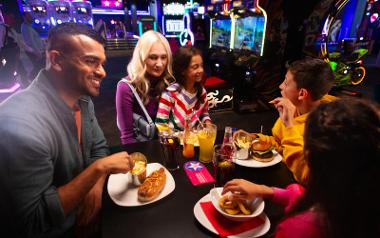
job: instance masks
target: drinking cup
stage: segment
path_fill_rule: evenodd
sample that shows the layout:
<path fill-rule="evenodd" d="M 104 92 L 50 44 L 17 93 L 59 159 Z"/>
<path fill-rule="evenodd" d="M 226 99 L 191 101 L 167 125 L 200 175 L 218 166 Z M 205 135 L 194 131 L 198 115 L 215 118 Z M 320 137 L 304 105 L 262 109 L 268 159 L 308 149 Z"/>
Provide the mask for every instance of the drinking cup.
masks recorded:
<path fill-rule="evenodd" d="M 213 163 L 214 171 L 215 183 L 217 187 L 223 187 L 225 183 L 234 178 L 235 178 L 235 164 L 233 161 L 233 159 L 230 154 L 226 153 L 227 152 L 223 150 L 222 145 L 215 145 L 213 149 Z"/>
<path fill-rule="evenodd" d="M 146 174 L 147 160 L 144 154 L 143 154 L 139 152 L 133 152 L 135 153 L 131 153 L 130 156 L 131 160 L 134 161 L 134 166 L 132 170 L 131 171 L 131 180 L 133 185 L 138 186 L 142 184 L 145 180 L 146 178 Z"/>
<path fill-rule="evenodd" d="M 215 142 L 217 131 L 217 127 L 215 124 L 207 123 L 203 123 L 198 126 L 197 137 L 198 135 L 199 151 L 200 149 L 199 156 L 199 161 L 203 162 L 204 163 L 208 163 L 212 161 L 213 151 L 213 147 Z"/>
<path fill-rule="evenodd" d="M 194 147 L 196 143 L 198 140 L 196 133 L 192 130 L 191 130 L 186 133 L 185 131 L 183 134 L 183 151 L 182 153 L 185 158 L 193 158 L 195 154 L 195 150 Z"/>
<path fill-rule="evenodd" d="M 172 171 L 175 170 L 179 169 L 178 159 L 180 154 L 180 143 L 179 139 L 175 134 L 168 131 L 163 131 L 159 133 L 159 139 L 164 160 L 164 164 L 167 169 Z"/>

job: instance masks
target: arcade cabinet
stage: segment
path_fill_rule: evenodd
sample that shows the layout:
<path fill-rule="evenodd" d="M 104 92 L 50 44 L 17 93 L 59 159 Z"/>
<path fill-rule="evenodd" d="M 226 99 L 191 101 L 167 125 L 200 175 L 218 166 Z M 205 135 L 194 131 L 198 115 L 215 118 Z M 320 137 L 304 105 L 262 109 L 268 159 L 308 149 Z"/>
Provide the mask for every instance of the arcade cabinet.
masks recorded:
<path fill-rule="evenodd" d="M 216 76 L 226 81 L 232 81 L 234 76 L 232 74 L 231 67 L 233 60 L 233 56 L 231 50 L 231 38 L 232 20 L 228 12 L 225 11 L 221 13 L 219 10 L 218 5 L 211 5 L 207 7 L 207 8 L 210 19 L 210 30 L 209 45 L 208 60 L 210 61 L 210 65 L 211 75 Z"/>
<path fill-rule="evenodd" d="M 81 23 L 88 25 L 89 27 L 93 27 L 94 26 L 92 12 L 92 6 L 91 2 L 87 1 L 77 0 L 78 1 L 74 1 L 71 3 L 72 7 L 72 18 L 74 22 Z"/>
<path fill-rule="evenodd" d="M 252 9 L 248 9 L 241 4 L 241 1 L 236 1 L 233 8 L 231 10 L 233 25 L 233 35 L 231 44 L 233 49 L 234 59 L 232 70 L 235 80 L 233 81 L 234 91 L 234 109 L 237 111 L 241 111 L 250 110 L 253 105 L 251 102 L 255 100 L 259 92 L 255 92 L 255 85 L 258 85 L 256 74 L 255 66 L 264 52 L 264 45 L 267 17 L 265 11 L 258 5 Z"/>
<path fill-rule="evenodd" d="M 28 5 L 30 9 L 30 12 L 33 18 L 33 22 L 32 24 L 33 28 L 37 31 L 42 38 L 47 38 L 48 32 L 51 26 L 50 17 L 49 19 L 48 10 L 48 6 L 47 1 L 43 0 L 32 0 L 34 1 L 29 1 Z M 23 10 L 25 13 L 26 9 L 26 5 Z"/>
<path fill-rule="evenodd" d="M 139 19 L 138 24 L 139 32 L 139 36 L 140 36 L 145 32 L 149 30 L 152 30 L 157 31 L 157 24 L 155 18 L 152 16 L 141 16 Z"/>
<path fill-rule="evenodd" d="M 207 97 L 209 104 L 209 109 L 218 111 L 232 108 L 233 90 L 231 82 L 235 76 L 232 73 L 233 54 L 230 49 L 231 45 L 232 24 L 232 20 L 229 14 L 228 7 L 223 8 L 223 1 L 216 1 L 211 5 L 207 6 L 207 14 L 210 19 L 210 23 L 209 48 L 207 56 L 205 60 L 210 68 L 205 70 L 210 72 L 210 77 L 207 78 L 205 82 L 205 87 L 208 93 Z"/>
<path fill-rule="evenodd" d="M 182 31 L 184 30 L 184 26 L 183 17 L 185 14 L 185 4 L 183 4 L 179 2 L 175 2 L 163 1 L 162 6 L 162 31 L 166 38 L 177 38 Z"/>
<path fill-rule="evenodd" d="M 71 6 L 70 2 L 66 1 L 52 0 L 54 1 L 48 1 L 48 13 L 51 21 L 51 25 L 54 26 L 61 24 L 65 22 L 72 22 L 71 13 Z"/>

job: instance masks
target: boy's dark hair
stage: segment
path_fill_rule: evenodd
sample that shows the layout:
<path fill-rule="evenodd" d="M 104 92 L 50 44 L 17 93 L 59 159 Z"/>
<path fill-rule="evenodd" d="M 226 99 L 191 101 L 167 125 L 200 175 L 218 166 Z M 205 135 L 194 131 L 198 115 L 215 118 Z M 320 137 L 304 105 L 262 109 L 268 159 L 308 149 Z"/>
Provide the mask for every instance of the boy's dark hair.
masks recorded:
<path fill-rule="evenodd" d="M 329 64 L 320 59 L 310 58 L 299 60 L 291 63 L 288 69 L 293 75 L 293 78 L 296 83 L 298 88 L 303 88 L 307 90 L 310 94 L 313 100 L 317 100 L 321 99 L 324 95 L 328 93 L 332 87 L 334 82 L 334 74 Z"/>
<path fill-rule="evenodd" d="M 50 28 L 48 35 L 47 45 L 46 47 L 47 51 L 49 51 L 55 49 L 62 49 L 66 48 L 64 43 L 66 40 L 68 36 L 83 35 L 87 36 L 103 45 L 104 45 L 104 41 L 102 37 L 98 34 L 98 32 L 88 26 L 84 24 L 78 23 L 63 23 L 51 29 Z"/>

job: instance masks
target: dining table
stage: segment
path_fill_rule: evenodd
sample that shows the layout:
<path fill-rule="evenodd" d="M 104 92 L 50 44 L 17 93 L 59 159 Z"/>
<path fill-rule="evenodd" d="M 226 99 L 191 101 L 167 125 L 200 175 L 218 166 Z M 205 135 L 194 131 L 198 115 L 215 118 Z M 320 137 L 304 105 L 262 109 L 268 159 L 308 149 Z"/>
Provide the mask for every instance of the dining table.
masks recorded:
<path fill-rule="evenodd" d="M 218 235 L 205 228 L 196 218 L 194 214 L 194 206 L 199 200 L 209 193 L 211 189 L 215 187 L 215 183 L 210 183 L 197 186 L 192 185 L 183 168 L 184 163 L 190 160 L 197 160 L 198 150 L 197 148 L 195 158 L 189 159 L 179 156 L 178 160 L 180 169 L 170 172 L 175 182 L 175 187 L 173 191 L 165 197 L 152 203 L 146 204 L 139 206 L 125 206 L 117 205 L 111 198 L 107 190 L 108 178 L 105 184 L 103 195 L 101 217 L 101 233 L 103 238 L 131 238 L 135 237 L 148 238 L 152 237 L 179 238 L 189 238 L 220 237 Z M 295 182 L 291 172 L 282 161 L 272 166 L 260 168 L 253 168 L 236 165 L 235 170 L 235 178 L 242 178 L 256 183 L 283 188 L 290 184 Z M 164 158 L 161 152 L 160 141 L 154 140 L 119 146 L 113 148 L 113 152 L 122 151 L 127 151 L 128 153 L 141 152 L 147 157 L 148 163 L 157 163 L 164 164 Z M 270 230 L 263 237 L 269 237 L 273 232 L 276 225 L 284 215 L 283 208 L 269 201 L 265 201 L 265 207 L 264 211 L 270 221 Z M 212 176 L 214 173 L 212 163 L 204 164 Z M 222 140 L 221 133 L 218 134 L 216 141 L 219 144 Z"/>

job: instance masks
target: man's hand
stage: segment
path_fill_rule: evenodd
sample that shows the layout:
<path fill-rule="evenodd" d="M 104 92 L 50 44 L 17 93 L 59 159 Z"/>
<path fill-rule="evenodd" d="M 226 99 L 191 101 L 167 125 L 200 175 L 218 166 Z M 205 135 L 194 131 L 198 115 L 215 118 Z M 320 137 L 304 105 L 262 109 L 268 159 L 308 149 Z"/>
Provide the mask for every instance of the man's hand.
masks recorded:
<path fill-rule="evenodd" d="M 291 102 L 289 99 L 281 97 L 279 97 L 269 102 L 275 106 L 279 113 L 279 115 L 281 119 L 285 125 L 287 127 L 291 126 L 295 124 L 294 117 L 294 116 L 296 112 L 296 108 Z"/>
<path fill-rule="evenodd" d="M 127 152 L 119 152 L 106 157 L 96 161 L 102 165 L 100 165 L 102 170 L 106 174 L 126 173 L 132 169 L 133 169 L 134 165 L 134 163 Z"/>

